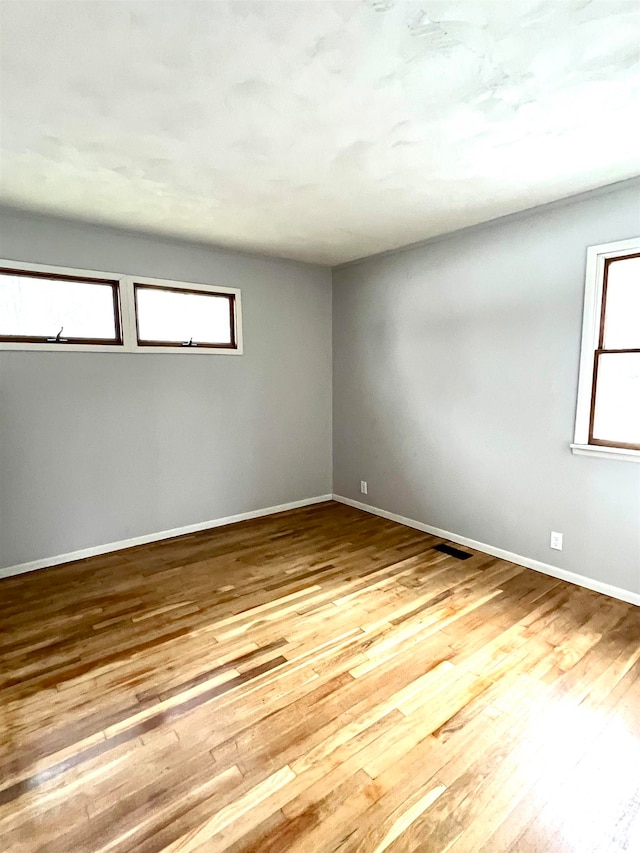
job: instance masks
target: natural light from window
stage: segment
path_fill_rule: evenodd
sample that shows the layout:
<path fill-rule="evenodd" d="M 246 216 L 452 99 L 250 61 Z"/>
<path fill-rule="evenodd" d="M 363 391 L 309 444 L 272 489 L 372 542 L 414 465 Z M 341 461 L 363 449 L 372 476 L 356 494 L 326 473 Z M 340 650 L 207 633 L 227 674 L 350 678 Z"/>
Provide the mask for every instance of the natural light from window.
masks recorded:
<path fill-rule="evenodd" d="M 603 353 L 599 359 L 597 389 L 593 433 L 594 439 L 630 444 L 640 444 L 640 353 L 619 353 L 611 354 Z"/>
<path fill-rule="evenodd" d="M 640 447 L 640 256 L 614 258 L 608 262 L 602 304 L 604 319 L 597 359 L 592 429 L 592 441 Z"/>
<path fill-rule="evenodd" d="M 43 339 L 56 338 L 60 332 L 60 339 L 76 339 L 115 341 L 117 337 L 116 314 L 114 303 L 114 286 L 110 284 L 24 276 L 0 272 L 0 338 L 32 338 Z"/>
<path fill-rule="evenodd" d="M 140 342 L 164 342 L 181 345 L 186 344 L 211 346 L 216 345 L 233 346 L 232 303 L 230 298 L 222 295 L 191 292 L 179 292 L 159 287 L 136 285 L 136 294 L 138 329 L 138 338 Z"/>
<path fill-rule="evenodd" d="M 606 298 L 604 349 L 640 348 L 640 257 L 618 259 L 609 264 Z"/>

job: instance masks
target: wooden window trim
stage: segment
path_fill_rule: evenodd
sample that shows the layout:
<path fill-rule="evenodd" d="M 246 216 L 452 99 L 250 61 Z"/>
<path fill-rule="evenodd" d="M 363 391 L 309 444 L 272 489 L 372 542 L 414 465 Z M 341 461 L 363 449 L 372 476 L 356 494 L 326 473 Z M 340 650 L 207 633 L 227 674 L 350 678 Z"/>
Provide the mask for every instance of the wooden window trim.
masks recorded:
<path fill-rule="evenodd" d="M 191 349 L 182 342 L 141 339 L 139 327 L 139 311 L 137 294 L 139 290 L 158 290 L 183 294 L 192 294 L 227 299 L 229 306 L 230 335 L 231 339 L 230 343 L 220 342 L 221 343 L 195 341 L 192 348 L 218 350 L 222 349 L 234 350 L 238 348 L 236 330 L 236 297 L 234 293 L 216 291 L 212 289 L 199 288 L 196 286 L 186 287 L 145 283 L 139 282 L 134 280 L 133 284 L 135 313 L 136 343 L 138 347 L 170 347 L 181 350 Z"/>
<path fill-rule="evenodd" d="M 110 286 L 112 291 L 114 324 L 114 338 L 63 337 L 59 343 L 51 340 L 51 336 L 0 335 L 0 342 L 16 344 L 24 343 L 36 346 L 44 344 L 49 345 L 53 348 L 64 346 L 91 346 L 122 347 L 124 344 L 121 314 L 120 281 L 116 278 L 106 278 L 77 274 L 49 272 L 40 268 L 0 266 L 0 275 L 9 275 L 27 278 L 37 278 L 53 281 L 70 281 L 91 285 Z"/>

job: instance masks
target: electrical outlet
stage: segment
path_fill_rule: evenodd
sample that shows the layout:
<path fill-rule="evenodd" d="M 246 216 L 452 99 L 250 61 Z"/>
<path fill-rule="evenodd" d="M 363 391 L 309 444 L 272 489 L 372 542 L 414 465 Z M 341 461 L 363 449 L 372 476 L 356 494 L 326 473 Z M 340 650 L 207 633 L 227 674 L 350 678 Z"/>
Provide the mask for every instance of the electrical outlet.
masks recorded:
<path fill-rule="evenodd" d="M 366 495 L 368 493 L 367 489 L 368 489 L 366 481 L 361 481 L 360 485 L 360 489 L 361 493 Z"/>
<path fill-rule="evenodd" d="M 561 551 L 563 547 L 563 534 L 558 532 L 552 531 L 550 539 L 550 548 Z"/>

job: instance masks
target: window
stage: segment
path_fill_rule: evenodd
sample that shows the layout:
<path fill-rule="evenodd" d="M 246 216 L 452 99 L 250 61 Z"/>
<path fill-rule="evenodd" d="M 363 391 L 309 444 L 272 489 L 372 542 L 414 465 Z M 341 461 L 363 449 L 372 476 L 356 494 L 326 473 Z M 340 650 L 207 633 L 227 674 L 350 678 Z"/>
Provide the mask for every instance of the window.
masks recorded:
<path fill-rule="evenodd" d="M 575 439 L 572 449 L 576 452 L 640 461 L 640 238 L 607 245 L 590 247 L 588 251 L 582 343 Z"/>
<path fill-rule="evenodd" d="M 235 348 L 234 295 L 173 288 L 134 282 L 137 329 L 137 342 L 139 346 Z"/>
<path fill-rule="evenodd" d="M 27 349 L 178 353 L 176 352 L 242 354 L 240 291 L 224 287 L 64 269 L 0 260 L 0 349 Z"/>
<path fill-rule="evenodd" d="M 31 270 L 0 267 L 0 340 L 4 342 L 42 343 L 122 345 L 119 303 L 119 280 L 76 276 Z"/>

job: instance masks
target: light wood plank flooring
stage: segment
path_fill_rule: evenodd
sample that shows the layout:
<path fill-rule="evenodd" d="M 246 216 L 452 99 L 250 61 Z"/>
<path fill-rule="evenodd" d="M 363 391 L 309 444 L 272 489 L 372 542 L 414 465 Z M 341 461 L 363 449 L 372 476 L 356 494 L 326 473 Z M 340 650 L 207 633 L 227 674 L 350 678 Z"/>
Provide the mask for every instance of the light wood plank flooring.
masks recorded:
<path fill-rule="evenodd" d="M 0 847 L 4 852 L 191 851 L 254 853 L 441 853 L 640 851 L 640 609 L 477 552 L 464 561 L 433 549 L 441 540 L 335 503 L 327 503 L 0 581 Z"/>

